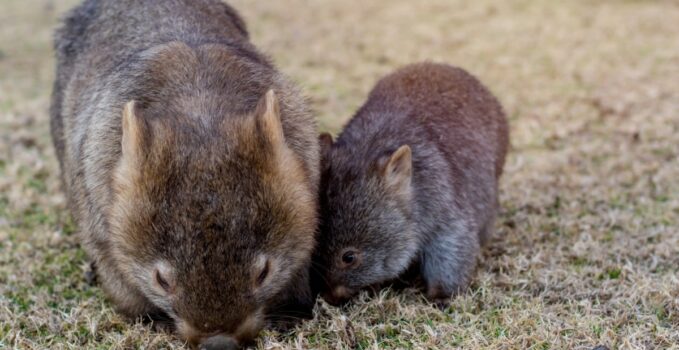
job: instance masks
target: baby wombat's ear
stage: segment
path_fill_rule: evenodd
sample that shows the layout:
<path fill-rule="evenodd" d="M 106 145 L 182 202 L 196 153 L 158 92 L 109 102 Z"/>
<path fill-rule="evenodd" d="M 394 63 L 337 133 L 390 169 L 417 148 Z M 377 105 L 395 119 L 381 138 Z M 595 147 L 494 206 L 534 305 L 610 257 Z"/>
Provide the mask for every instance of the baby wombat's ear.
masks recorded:
<path fill-rule="evenodd" d="M 269 90 L 260 100 L 256 109 L 257 128 L 267 140 L 268 140 L 275 146 L 281 145 L 285 140 L 282 126 L 280 118 L 280 109 L 278 99 L 273 90 Z"/>
<path fill-rule="evenodd" d="M 396 150 L 388 159 L 382 161 L 382 176 L 388 187 L 398 192 L 405 193 L 409 193 L 412 174 L 412 156 L 410 147 L 407 145 L 403 145 Z"/>
<path fill-rule="evenodd" d="M 321 154 L 322 159 L 327 159 L 327 157 L 332 147 L 333 141 L 332 135 L 326 132 L 327 133 L 322 133 L 319 135 L 319 139 Z"/>

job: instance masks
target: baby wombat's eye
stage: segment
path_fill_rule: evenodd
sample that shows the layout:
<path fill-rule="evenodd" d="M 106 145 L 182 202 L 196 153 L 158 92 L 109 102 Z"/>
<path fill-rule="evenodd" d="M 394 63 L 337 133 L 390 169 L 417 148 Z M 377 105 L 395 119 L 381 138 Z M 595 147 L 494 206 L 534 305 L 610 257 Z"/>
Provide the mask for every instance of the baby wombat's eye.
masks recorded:
<path fill-rule="evenodd" d="M 342 265 L 344 268 L 348 268 L 356 266 L 359 262 L 360 254 L 356 251 L 352 249 L 347 249 L 342 253 L 341 258 Z"/>
<path fill-rule="evenodd" d="M 346 264 L 352 264 L 355 260 L 355 253 L 352 251 L 348 251 L 350 252 L 345 252 L 342 257 L 343 262 Z"/>

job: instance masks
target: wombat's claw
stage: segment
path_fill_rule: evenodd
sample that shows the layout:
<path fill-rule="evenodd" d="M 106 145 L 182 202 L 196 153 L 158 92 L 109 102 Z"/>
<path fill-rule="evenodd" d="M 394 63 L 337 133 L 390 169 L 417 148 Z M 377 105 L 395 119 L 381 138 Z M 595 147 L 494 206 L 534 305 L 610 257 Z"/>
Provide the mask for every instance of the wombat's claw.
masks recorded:
<path fill-rule="evenodd" d="M 173 319 L 161 310 L 155 310 L 143 316 L 141 320 L 144 325 L 150 325 L 153 330 L 157 332 L 171 333 L 175 331 L 175 325 Z"/>
<path fill-rule="evenodd" d="M 266 327 L 269 330 L 271 330 L 282 334 L 287 333 L 295 327 L 293 326 L 295 326 L 293 322 L 285 322 L 278 320 L 274 321 L 271 321 L 267 322 Z"/>
<path fill-rule="evenodd" d="M 267 322 L 266 328 L 273 330 L 280 333 L 287 333 L 294 329 L 296 326 L 302 322 L 303 319 L 290 316 L 288 317 L 277 317 L 269 319 Z"/>
<path fill-rule="evenodd" d="M 427 293 L 427 299 L 436 307 L 440 310 L 443 311 L 449 307 L 451 300 L 451 296 L 440 288 L 436 287 L 434 288 L 430 288 Z"/>
<path fill-rule="evenodd" d="M 96 267 L 94 262 L 91 262 L 88 270 L 84 272 L 85 279 L 88 285 L 93 286 L 96 284 L 97 280 Z"/>
<path fill-rule="evenodd" d="M 450 296 L 440 295 L 427 295 L 427 299 L 429 302 L 431 306 L 435 307 L 441 311 L 444 311 L 450 306 L 451 298 Z"/>
<path fill-rule="evenodd" d="M 171 323 L 167 321 L 153 321 L 151 328 L 156 332 L 165 333 L 172 333 L 175 329 L 172 323 Z"/>
<path fill-rule="evenodd" d="M 441 311 L 445 311 L 450 305 L 450 298 L 440 298 L 442 299 L 438 299 L 432 300 L 433 305 Z"/>

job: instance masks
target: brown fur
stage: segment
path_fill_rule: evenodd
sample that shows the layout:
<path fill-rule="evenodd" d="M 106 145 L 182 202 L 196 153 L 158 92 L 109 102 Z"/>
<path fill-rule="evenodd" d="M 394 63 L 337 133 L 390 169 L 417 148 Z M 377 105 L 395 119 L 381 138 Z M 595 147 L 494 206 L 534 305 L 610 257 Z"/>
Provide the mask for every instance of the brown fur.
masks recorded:
<path fill-rule="evenodd" d="M 320 196 L 322 221 L 321 235 L 316 259 L 321 267 L 326 300 L 338 303 L 362 288 L 395 279 L 414 266 L 419 266 L 429 297 L 436 302 L 444 302 L 453 294 L 466 288 L 472 276 L 480 246 L 493 231 L 497 202 L 498 183 L 508 146 L 508 126 L 500 104 L 480 82 L 461 69 L 441 64 L 424 63 L 407 66 L 383 78 L 371 92 L 368 100 L 349 123 L 335 143 L 326 135 L 320 138 L 323 160 Z"/>
<path fill-rule="evenodd" d="M 217 0 L 173 0 L 140 2 L 132 0 L 88 0 L 70 14 L 56 36 L 57 72 L 52 107 L 52 131 L 70 207 L 79 228 L 83 246 L 95 263 L 100 283 L 119 311 L 131 317 L 147 316 L 170 320 L 182 337 L 195 343 L 235 343 L 250 340 L 270 317 L 284 317 L 290 310 L 308 315 L 313 302 L 308 285 L 308 265 L 315 241 L 318 177 L 318 148 L 314 123 L 299 92 L 248 41 L 244 25 L 234 10 Z"/>

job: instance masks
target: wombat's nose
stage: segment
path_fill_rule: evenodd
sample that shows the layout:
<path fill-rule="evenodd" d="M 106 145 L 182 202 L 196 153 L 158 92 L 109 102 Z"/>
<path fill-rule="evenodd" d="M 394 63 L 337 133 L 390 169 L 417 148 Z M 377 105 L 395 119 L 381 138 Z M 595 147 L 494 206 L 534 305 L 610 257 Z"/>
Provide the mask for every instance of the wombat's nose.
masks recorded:
<path fill-rule="evenodd" d="M 336 298 L 330 294 L 328 293 L 322 295 L 323 299 L 329 304 L 333 306 L 341 306 L 346 303 L 347 300 L 345 299 Z"/>
<path fill-rule="evenodd" d="M 322 294 L 323 299 L 330 304 L 334 306 L 340 306 L 347 303 L 351 297 L 351 291 L 347 288 L 342 286 L 338 286 L 331 290 Z"/>
<path fill-rule="evenodd" d="M 222 335 L 218 335 L 206 339 L 202 341 L 199 347 L 200 350 L 237 350 L 238 346 L 237 342 L 232 338 Z"/>

